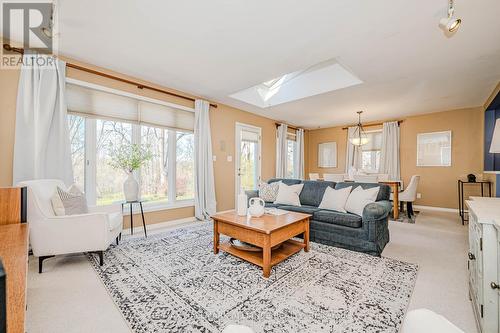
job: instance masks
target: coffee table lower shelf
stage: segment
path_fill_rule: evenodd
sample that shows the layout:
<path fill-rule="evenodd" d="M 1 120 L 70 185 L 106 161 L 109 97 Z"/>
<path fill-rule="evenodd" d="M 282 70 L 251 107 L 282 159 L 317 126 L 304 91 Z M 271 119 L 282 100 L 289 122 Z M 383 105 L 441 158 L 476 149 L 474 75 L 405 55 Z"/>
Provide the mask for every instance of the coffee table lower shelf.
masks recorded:
<path fill-rule="evenodd" d="M 271 251 L 271 256 L 270 265 L 271 267 L 283 261 L 294 254 L 300 252 L 305 246 L 304 242 L 300 242 L 293 240 L 288 240 L 283 242 L 279 248 Z M 224 242 L 219 245 L 218 248 L 223 251 L 224 251 L 251 263 L 263 268 L 263 251 L 256 252 L 240 250 L 235 248 L 228 242 Z"/>

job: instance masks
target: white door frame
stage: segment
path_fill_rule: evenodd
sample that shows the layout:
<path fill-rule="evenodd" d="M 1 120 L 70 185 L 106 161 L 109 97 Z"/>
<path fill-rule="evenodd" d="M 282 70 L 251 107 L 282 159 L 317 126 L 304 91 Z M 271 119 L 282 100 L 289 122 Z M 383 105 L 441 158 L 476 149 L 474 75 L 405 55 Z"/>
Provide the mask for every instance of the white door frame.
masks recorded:
<path fill-rule="evenodd" d="M 235 162 L 235 174 L 235 206 L 237 203 L 237 197 L 239 193 L 240 189 L 240 179 L 238 174 L 238 170 L 240 166 L 241 144 L 240 140 L 241 136 L 239 135 L 241 130 L 245 129 L 246 130 L 258 133 L 259 137 L 258 146 L 258 154 L 257 171 L 258 181 L 262 180 L 261 179 L 261 174 L 262 136 L 262 128 L 255 126 L 238 122 L 236 122 L 235 127 L 235 154 L 234 158 Z"/>

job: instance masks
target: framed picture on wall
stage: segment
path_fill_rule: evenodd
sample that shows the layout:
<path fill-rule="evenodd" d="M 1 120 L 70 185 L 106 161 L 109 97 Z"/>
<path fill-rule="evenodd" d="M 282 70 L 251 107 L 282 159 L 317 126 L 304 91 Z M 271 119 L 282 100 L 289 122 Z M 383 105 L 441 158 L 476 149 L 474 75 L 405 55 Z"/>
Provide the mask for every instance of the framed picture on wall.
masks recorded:
<path fill-rule="evenodd" d="M 323 168 L 333 168 L 337 167 L 337 146 L 336 142 L 326 142 L 318 144 L 318 167 Z"/>
<path fill-rule="evenodd" d="M 449 167 L 451 164 L 452 138 L 451 131 L 444 131 L 440 132 L 422 133 L 417 135 L 417 166 Z"/>

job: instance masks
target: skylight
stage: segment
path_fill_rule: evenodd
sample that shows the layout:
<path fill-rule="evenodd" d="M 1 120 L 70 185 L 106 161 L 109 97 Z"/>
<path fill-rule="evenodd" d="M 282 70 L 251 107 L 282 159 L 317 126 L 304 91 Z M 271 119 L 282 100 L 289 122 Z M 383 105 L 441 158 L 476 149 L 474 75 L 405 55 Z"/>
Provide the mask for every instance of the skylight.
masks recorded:
<path fill-rule="evenodd" d="M 363 82 L 334 59 L 317 64 L 306 69 L 289 73 L 235 93 L 229 96 L 231 97 L 250 104 L 263 108 L 281 104 L 324 93 L 363 83 Z"/>

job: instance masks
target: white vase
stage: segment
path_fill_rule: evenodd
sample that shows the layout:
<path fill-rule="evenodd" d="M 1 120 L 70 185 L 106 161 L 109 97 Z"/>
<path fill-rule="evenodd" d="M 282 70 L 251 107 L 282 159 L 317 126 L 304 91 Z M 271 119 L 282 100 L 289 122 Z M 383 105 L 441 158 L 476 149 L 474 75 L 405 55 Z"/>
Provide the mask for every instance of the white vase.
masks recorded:
<path fill-rule="evenodd" d="M 133 173 L 128 173 L 128 176 L 123 185 L 123 189 L 126 201 L 134 201 L 138 200 L 139 196 L 139 185 L 136 179 L 135 178 Z"/>

